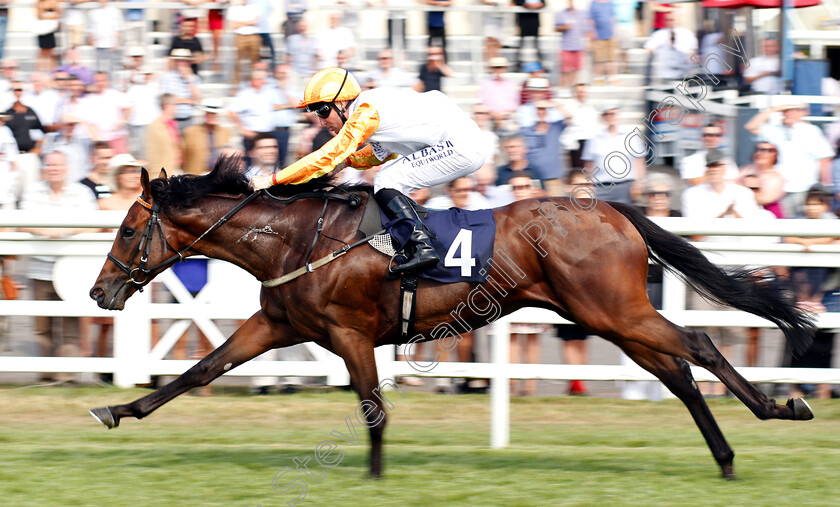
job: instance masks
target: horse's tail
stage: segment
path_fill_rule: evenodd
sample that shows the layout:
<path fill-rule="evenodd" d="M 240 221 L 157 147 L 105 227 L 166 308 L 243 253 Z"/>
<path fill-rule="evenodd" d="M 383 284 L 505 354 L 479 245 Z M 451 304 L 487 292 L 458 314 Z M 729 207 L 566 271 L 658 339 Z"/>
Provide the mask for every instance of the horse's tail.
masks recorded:
<path fill-rule="evenodd" d="M 681 278 L 707 300 L 751 313 L 771 321 L 782 329 L 794 354 L 803 354 L 810 345 L 817 329 L 813 321 L 813 316 L 796 308 L 792 293 L 766 281 L 756 269 L 738 268 L 725 271 L 708 260 L 703 253 L 684 239 L 665 230 L 655 224 L 636 208 L 624 204 L 609 202 L 611 206 L 628 219 L 639 232 L 646 243 L 650 258 Z"/>

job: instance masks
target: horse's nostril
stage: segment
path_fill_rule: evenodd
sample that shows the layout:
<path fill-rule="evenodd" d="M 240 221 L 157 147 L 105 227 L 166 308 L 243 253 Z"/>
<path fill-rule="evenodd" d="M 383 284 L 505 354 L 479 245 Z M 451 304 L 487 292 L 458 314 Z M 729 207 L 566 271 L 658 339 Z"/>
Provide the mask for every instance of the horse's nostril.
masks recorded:
<path fill-rule="evenodd" d="M 102 301 L 104 297 L 105 294 L 103 289 L 99 287 L 95 287 L 89 292 L 90 297 L 96 301 Z"/>

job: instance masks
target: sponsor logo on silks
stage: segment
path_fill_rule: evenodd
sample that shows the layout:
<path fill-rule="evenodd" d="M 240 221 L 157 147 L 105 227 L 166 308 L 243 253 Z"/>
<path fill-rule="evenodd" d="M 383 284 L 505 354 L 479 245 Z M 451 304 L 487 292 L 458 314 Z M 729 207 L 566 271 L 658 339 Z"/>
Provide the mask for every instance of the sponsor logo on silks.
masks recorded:
<path fill-rule="evenodd" d="M 442 159 L 452 155 L 454 152 L 454 144 L 450 141 L 446 141 L 423 149 L 419 151 L 406 156 L 406 159 L 411 162 L 411 167 L 420 167 Z"/>
<path fill-rule="evenodd" d="M 381 146 L 381 144 L 377 142 L 369 142 L 374 154 L 378 160 L 383 161 L 388 158 L 391 154 L 391 152 Z"/>

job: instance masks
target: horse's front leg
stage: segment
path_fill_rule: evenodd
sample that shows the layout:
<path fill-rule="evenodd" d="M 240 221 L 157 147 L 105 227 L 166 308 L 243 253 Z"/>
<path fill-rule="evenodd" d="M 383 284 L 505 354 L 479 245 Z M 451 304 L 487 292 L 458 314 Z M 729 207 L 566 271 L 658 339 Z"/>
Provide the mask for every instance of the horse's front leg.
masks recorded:
<path fill-rule="evenodd" d="M 125 405 L 97 408 L 90 411 L 92 416 L 109 428 L 118 426 L 121 418 L 128 417 L 142 418 L 179 395 L 193 388 L 205 385 L 230 370 L 270 349 L 292 345 L 293 330 L 289 327 L 269 321 L 261 310 L 250 318 L 223 344 L 169 384 L 144 397 Z"/>
<path fill-rule="evenodd" d="M 344 360 L 351 378 L 351 382 L 361 401 L 357 408 L 357 418 L 360 410 L 366 421 L 370 434 L 370 473 L 373 478 L 381 478 L 383 435 L 387 420 L 384 404 L 379 391 L 379 383 L 374 353 L 374 344 L 370 334 L 343 328 L 334 328 L 329 330 L 331 349 Z"/>

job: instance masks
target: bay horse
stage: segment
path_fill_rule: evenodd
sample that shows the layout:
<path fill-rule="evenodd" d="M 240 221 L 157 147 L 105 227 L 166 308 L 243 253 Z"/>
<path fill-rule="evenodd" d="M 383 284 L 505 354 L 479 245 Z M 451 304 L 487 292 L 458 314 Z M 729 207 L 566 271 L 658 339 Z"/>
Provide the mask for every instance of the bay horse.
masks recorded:
<path fill-rule="evenodd" d="M 802 398 L 778 405 L 744 379 L 713 345 L 706 333 L 674 325 L 650 305 L 645 288 L 649 258 L 682 276 L 694 289 L 713 301 L 761 316 L 780 326 L 794 350 L 806 349 L 815 330 L 811 316 L 795 309 L 791 296 L 756 278 L 749 269 L 721 270 L 687 241 L 658 227 L 632 206 L 573 197 L 526 199 L 492 211 L 496 220 L 495 246 L 516 268 L 493 262 L 485 284 L 421 281 L 417 295 L 415 331 L 426 339 L 439 323 L 481 327 L 488 322 L 486 310 L 464 305 L 482 286 L 486 305 L 494 298 L 503 315 L 529 305 L 549 309 L 613 343 L 664 383 L 689 409 L 724 477 L 734 478 L 734 455 L 691 375 L 689 363 L 704 367 L 720 379 L 759 419 L 808 420 L 814 416 Z M 323 196 L 343 194 L 340 187 L 313 189 L 326 183 L 271 188 L 271 192 L 286 199 L 273 199 L 263 193 L 253 195 L 236 159 L 222 159 L 208 175 L 149 178 L 147 170 L 142 169 L 142 194 L 128 212 L 90 295 L 103 309 L 122 310 L 127 299 L 175 261 L 197 254 L 234 263 L 263 282 L 300 268 L 310 257 L 321 258 L 342 245 L 359 241 L 362 209 Z M 399 280 L 386 279 L 390 259 L 365 245 L 326 265 L 280 286 L 261 289 L 260 308 L 222 345 L 169 384 L 128 404 L 92 409 L 91 414 L 109 428 L 116 427 L 124 417 L 144 418 L 176 396 L 208 383 L 233 368 L 269 350 L 312 341 L 344 359 L 354 389 L 364 404 L 370 435 L 370 474 L 381 476 L 383 435 L 386 420 L 374 356 L 375 346 L 407 342 L 398 331 Z M 322 217 L 324 240 L 310 253 L 319 212 Z M 258 227 L 277 234 L 253 234 Z M 363 201 L 370 195 L 357 189 Z"/>

